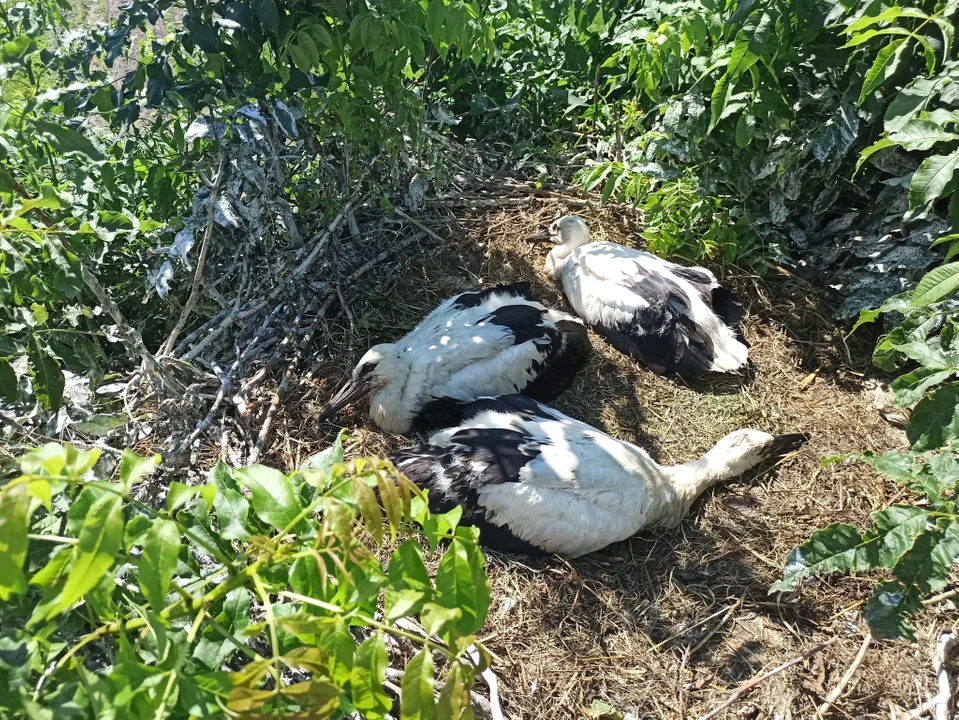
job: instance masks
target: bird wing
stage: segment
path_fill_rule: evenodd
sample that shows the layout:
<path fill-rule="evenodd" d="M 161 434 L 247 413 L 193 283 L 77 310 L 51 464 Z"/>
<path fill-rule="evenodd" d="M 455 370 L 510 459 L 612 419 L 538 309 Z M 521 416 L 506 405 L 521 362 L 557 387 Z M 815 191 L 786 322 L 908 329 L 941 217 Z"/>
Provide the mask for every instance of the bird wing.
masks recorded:
<path fill-rule="evenodd" d="M 712 310 L 713 298 L 718 296 L 729 317 L 741 320 L 741 307 L 737 318 L 735 298 L 718 286 L 712 273 L 702 268 L 683 268 L 646 253 L 610 243 L 580 247 L 581 253 L 567 269 L 563 284 L 571 301 L 583 317 L 619 351 L 639 358 L 656 371 L 675 370 L 691 377 L 717 368 L 717 357 L 726 365 L 738 366 L 740 351 L 732 334 Z M 725 363 L 730 347 L 736 357 L 733 361 Z"/>

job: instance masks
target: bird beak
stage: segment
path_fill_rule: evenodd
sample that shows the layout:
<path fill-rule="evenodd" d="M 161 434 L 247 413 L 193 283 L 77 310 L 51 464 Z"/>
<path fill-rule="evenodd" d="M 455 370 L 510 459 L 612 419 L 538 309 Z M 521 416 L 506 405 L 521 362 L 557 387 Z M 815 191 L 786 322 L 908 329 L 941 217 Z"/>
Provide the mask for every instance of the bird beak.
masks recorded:
<path fill-rule="evenodd" d="M 543 230 L 527 237 L 525 241 L 532 243 L 540 243 L 553 242 L 553 238 L 548 230 Z"/>
<path fill-rule="evenodd" d="M 319 415 L 319 420 L 324 421 L 332 417 L 345 407 L 369 393 L 372 389 L 372 384 L 369 380 L 363 381 L 352 379 L 343 386 L 343 387 L 323 408 Z"/>
<path fill-rule="evenodd" d="M 769 449 L 770 457 L 780 458 L 797 450 L 811 438 L 807 433 L 794 433 L 783 435 L 775 436 L 774 440 Z"/>

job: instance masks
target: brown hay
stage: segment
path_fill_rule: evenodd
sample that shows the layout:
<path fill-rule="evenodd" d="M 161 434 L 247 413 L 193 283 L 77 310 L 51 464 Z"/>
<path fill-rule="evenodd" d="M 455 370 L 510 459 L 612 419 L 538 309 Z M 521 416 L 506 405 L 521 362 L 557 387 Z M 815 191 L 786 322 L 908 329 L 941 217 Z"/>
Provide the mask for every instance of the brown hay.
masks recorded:
<path fill-rule="evenodd" d="M 799 597 L 778 602 L 766 590 L 779 576 L 788 551 L 815 530 L 837 520 L 865 526 L 871 511 L 886 506 L 901 490 L 868 468 L 857 465 L 819 468 L 822 456 L 902 446 L 903 436 L 883 421 L 860 383 L 869 366 L 869 338 L 844 339 L 822 298 L 807 282 L 780 274 L 760 280 L 734 267 L 716 268 L 745 301 L 752 367 L 744 378 L 714 378 L 691 383 L 656 376 L 593 338 L 596 352 L 573 388 L 556 403 L 557 408 L 623 439 L 640 442 L 663 463 L 682 462 L 701 454 L 728 431 L 747 426 L 774 432 L 806 431 L 811 443 L 776 470 L 710 491 L 678 529 L 646 533 L 577 561 L 532 560 L 489 554 L 493 599 L 489 620 L 480 637 L 504 663 L 496 666 L 507 710 L 513 719 L 580 718 L 595 698 L 642 717 L 696 717 L 717 706 L 745 681 L 840 633 L 842 639 L 821 653 L 759 685 L 730 708 L 729 717 L 810 717 L 856 655 L 864 631 L 856 602 L 867 598 L 871 582 L 842 576 L 810 582 Z M 494 282 L 531 279 L 544 303 L 565 308 L 561 293 L 541 271 L 545 249 L 522 240 L 568 210 L 560 202 L 531 199 L 527 206 L 441 212 L 419 219 L 450 243 L 431 241 L 370 280 L 369 303 L 352 307 L 357 328 L 333 327 L 330 336 L 344 339 L 298 383 L 277 419 L 278 440 L 268 461 L 290 468 L 332 441 L 340 425 L 319 425 L 314 417 L 368 346 L 405 333 L 445 296 Z M 939 629 L 952 613 L 939 608 L 918 621 L 920 644 L 875 643 L 833 716 L 888 717 L 889 703 L 911 709 L 936 692 L 927 661 Z M 383 454 L 411 442 L 373 429 L 362 406 L 349 409 L 337 422 L 352 428 L 352 455 Z M 573 210 L 588 218 L 597 237 L 637 245 L 635 223 L 617 210 L 591 205 Z"/>

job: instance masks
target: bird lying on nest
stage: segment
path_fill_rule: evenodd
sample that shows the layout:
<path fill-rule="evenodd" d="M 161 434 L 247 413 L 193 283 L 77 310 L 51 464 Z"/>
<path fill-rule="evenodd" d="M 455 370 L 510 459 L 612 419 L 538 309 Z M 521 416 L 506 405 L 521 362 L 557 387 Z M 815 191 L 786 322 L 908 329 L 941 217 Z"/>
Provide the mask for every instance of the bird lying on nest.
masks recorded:
<path fill-rule="evenodd" d="M 747 363 L 747 345 L 740 331 L 743 310 L 735 295 L 720 286 L 713 274 L 705 267 L 687 268 L 664 260 L 652 254 L 609 242 L 588 243 L 589 229 L 582 217 L 566 216 L 554 222 L 548 230 L 529 237 L 533 241 L 551 241 L 555 243 L 546 260 L 546 271 L 557 281 L 561 280 L 564 292 L 576 313 L 616 349 L 639 360 L 656 372 L 674 371 L 683 376 L 694 377 L 707 372 L 732 372 Z"/>
<path fill-rule="evenodd" d="M 358 362 L 348 383 L 322 409 L 318 419 L 325 420 L 364 395 L 371 393 L 370 412 L 374 423 L 387 432 L 403 434 L 423 425 L 423 410 L 436 398 L 472 399 L 488 395 L 520 393 L 548 402 L 569 387 L 592 349 L 583 323 L 570 315 L 544 307 L 533 296 L 530 282 L 491 286 L 481 291 L 460 294 L 445 301 L 398 342 L 375 345 Z"/>
<path fill-rule="evenodd" d="M 728 434 L 701 458 L 669 468 L 658 464 L 642 449 L 522 396 L 509 395 L 466 402 L 447 398 L 432 403 L 433 422 L 449 427 L 432 435 L 427 444 L 395 452 L 391 458 L 398 469 L 418 486 L 429 490 L 429 505 L 434 512 L 445 512 L 457 505 L 463 506 L 463 523 L 479 526 L 481 544 L 503 550 L 530 554 L 551 553 L 577 557 L 625 539 L 646 528 L 677 524 L 700 494 L 711 486 L 736 477 L 766 461 L 795 449 L 808 438 L 801 434 L 775 436 L 749 428 Z"/>

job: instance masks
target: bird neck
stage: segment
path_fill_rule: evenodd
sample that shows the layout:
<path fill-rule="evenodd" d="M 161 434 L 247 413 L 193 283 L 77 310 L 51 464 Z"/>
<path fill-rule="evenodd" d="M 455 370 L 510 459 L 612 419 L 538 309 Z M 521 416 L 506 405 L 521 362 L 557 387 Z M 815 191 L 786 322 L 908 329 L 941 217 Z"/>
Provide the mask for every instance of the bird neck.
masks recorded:
<path fill-rule="evenodd" d="M 731 452 L 720 444 L 699 458 L 683 464 L 663 469 L 669 477 L 676 495 L 677 505 L 682 506 L 684 513 L 705 490 L 714 485 L 737 477 L 756 464 L 742 454 Z"/>
<path fill-rule="evenodd" d="M 575 248 L 567 244 L 563 244 L 554 246 L 547 256 L 546 263 L 546 270 L 553 280 L 558 280 L 562 274 L 567 260 Z"/>

